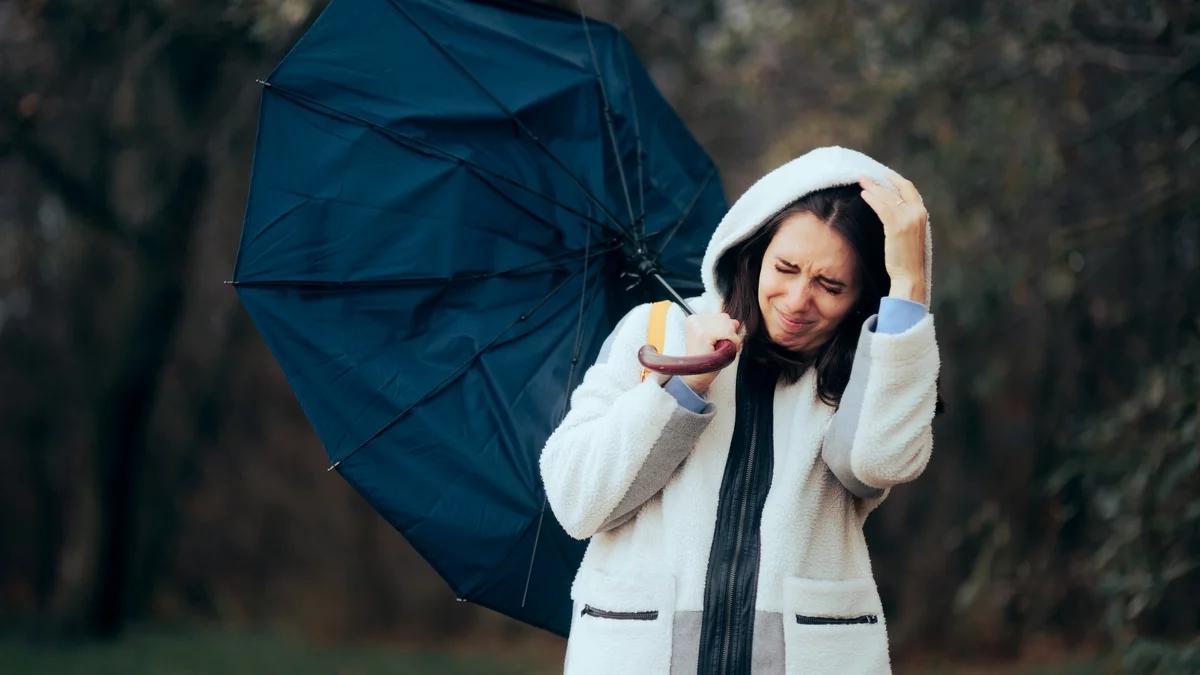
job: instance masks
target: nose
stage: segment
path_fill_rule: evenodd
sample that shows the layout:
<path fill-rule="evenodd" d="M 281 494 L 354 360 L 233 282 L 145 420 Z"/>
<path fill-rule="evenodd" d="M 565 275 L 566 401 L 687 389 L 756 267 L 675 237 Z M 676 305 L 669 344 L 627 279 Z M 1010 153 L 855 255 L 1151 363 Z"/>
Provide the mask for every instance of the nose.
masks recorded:
<path fill-rule="evenodd" d="M 789 288 L 782 308 L 790 317 L 807 316 L 812 297 L 812 293 L 808 283 L 798 283 Z"/>

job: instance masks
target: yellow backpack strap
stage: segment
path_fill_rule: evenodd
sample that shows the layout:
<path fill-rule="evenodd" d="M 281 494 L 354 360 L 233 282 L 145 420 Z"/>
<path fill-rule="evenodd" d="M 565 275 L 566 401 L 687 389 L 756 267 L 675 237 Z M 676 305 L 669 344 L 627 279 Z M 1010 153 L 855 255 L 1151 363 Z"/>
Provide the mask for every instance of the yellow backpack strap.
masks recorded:
<path fill-rule="evenodd" d="M 668 310 L 671 304 L 671 300 L 662 300 L 652 304 L 647 334 L 647 344 L 652 345 L 661 353 L 663 352 L 665 337 L 666 318 Z M 650 371 L 643 367 L 640 380 L 644 381 Z"/>

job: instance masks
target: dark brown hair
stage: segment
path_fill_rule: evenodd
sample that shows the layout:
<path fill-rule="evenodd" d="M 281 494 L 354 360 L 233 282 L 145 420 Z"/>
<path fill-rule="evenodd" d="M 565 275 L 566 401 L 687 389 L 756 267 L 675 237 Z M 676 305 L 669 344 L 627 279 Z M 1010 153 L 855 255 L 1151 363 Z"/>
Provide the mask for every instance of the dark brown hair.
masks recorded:
<path fill-rule="evenodd" d="M 889 291 L 890 281 L 884 263 L 884 233 L 882 224 L 873 209 L 862 199 L 857 184 L 818 190 L 801 197 L 770 217 L 757 231 L 722 254 L 716 265 L 717 284 L 725 300 L 725 312 L 742 323 L 746 329 L 743 356 L 778 369 L 780 377 L 790 384 L 799 380 L 810 366 L 816 367 L 818 396 L 828 405 L 837 406 L 848 382 L 863 321 L 878 310 L 881 298 Z M 855 272 L 859 281 L 859 297 L 830 339 L 808 358 L 774 343 L 767 332 L 758 304 L 758 284 L 763 257 L 769 244 L 786 218 L 797 213 L 810 213 L 831 226 L 847 240 L 855 254 Z"/>

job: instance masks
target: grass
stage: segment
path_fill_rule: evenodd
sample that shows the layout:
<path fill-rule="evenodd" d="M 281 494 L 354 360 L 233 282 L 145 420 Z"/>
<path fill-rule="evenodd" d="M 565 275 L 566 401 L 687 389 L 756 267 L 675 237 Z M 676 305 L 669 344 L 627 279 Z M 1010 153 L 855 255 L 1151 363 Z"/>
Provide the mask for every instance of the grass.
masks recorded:
<path fill-rule="evenodd" d="M 232 632 L 192 628 L 179 629 L 149 628 L 132 630 L 119 640 L 108 642 L 55 640 L 32 641 L 15 637 L 0 638 L 0 672 L 27 675 L 319 675 L 467 675 L 551 674 L 561 672 L 561 653 L 527 648 L 507 648 L 497 645 L 460 649 L 357 645 L 317 645 L 288 634 L 269 632 Z M 1019 663 L 967 663 L 926 658 L 894 665 L 897 675 L 1094 675 L 1122 672 L 1112 656 L 1065 655 L 1061 658 Z M 1169 670 L 1151 669 L 1144 672 L 1174 672 Z"/>
<path fill-rule="evenodd" d="M 894 664 L 897 675 L 1104 675 L 1123 672 L 1112 658 L 1096 657 L 1090 658 L 1084 657 L 1045 664 L 1025 664 L 1017 663 L 988 665 L 954 662 L 943 664 Z"/>
<path fill-rule="evenodd" d="M 269 675 L 277 674 L 298 675 L 418 675 L 426 673 L 444 675 L 492 673 L 498 675 L 559 672 L 561 665 L 527 655 L 507 657 L 486 653 L 451 654 L 441 651 L 367 646 L 314 646 L 294 637 L 272 633 L 237 633 L 153 630 L 137 630 L 114 642 L 51 641 L 33 642 L 15 638 L 0 639 L 0 672 L 27 675 Z"/>

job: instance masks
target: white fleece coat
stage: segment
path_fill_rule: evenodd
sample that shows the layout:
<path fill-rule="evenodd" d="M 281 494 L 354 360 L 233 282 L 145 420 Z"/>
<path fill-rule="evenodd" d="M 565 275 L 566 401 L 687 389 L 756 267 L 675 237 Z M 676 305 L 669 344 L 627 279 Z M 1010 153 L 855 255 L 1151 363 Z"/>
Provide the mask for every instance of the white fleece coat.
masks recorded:
<path fill-rule="evenodd" d="M 571 410 L 544 445 L 540 469 L 553 513 L 571 536 L 591 539 L 572 588 L 574 611 L 565 667 L 567 673 L 694 673 L 709 554 L 717 515 L 718 496 L 734 427 L 734 397 L 738 359 L 719 374 L 707 393 L 710 406 L 703 414 L 684 409 L 661 385 L 667 378 L 653 373 L 642 382 L 635 352 L 645 343 L 649 304 L 633 308 L 610 337 L 604 357 L 591 367 L 571 397 Z M 931 312 L 902 334 L 874 334 L 875 314 L 864 322 L 849 386 L 837 411 L 818 399 L 813 368 L 794 384 L 776 386 L 773 407 L 773 474 L 763 512 L 754 637 L 755 671 L 787 673 L 890 673 L 886 627 L 862 529 L 865 518 L 886 497 L 891 486 L 915 479 L 929 462 L 939 359 Z M 859 174 L 883 178 L 887 168 L 859 152 L 833 147 L 816 149 L 776 169 L 755 183 L 730 209 L 712 236 L 701 270 L 706 293 L 688 302 L 698 313 L 722 311 L 715 276 L 716 259 L 787 204 L 815 189 L 855 183 Z M 684 311 L 673 305 L 668 316 L 664 353 L 684 354 Z M 877 623 L 802 625 L 795 615 L 827 617 L 879 616 Z M 927 299 L 931 297 L 932 239 L 926 232 Z M 856 481 L 875 495 L 857 498 L 845 486 Z M 852 394 L 856 400 L 851 411 L 845 403 Z"/>

